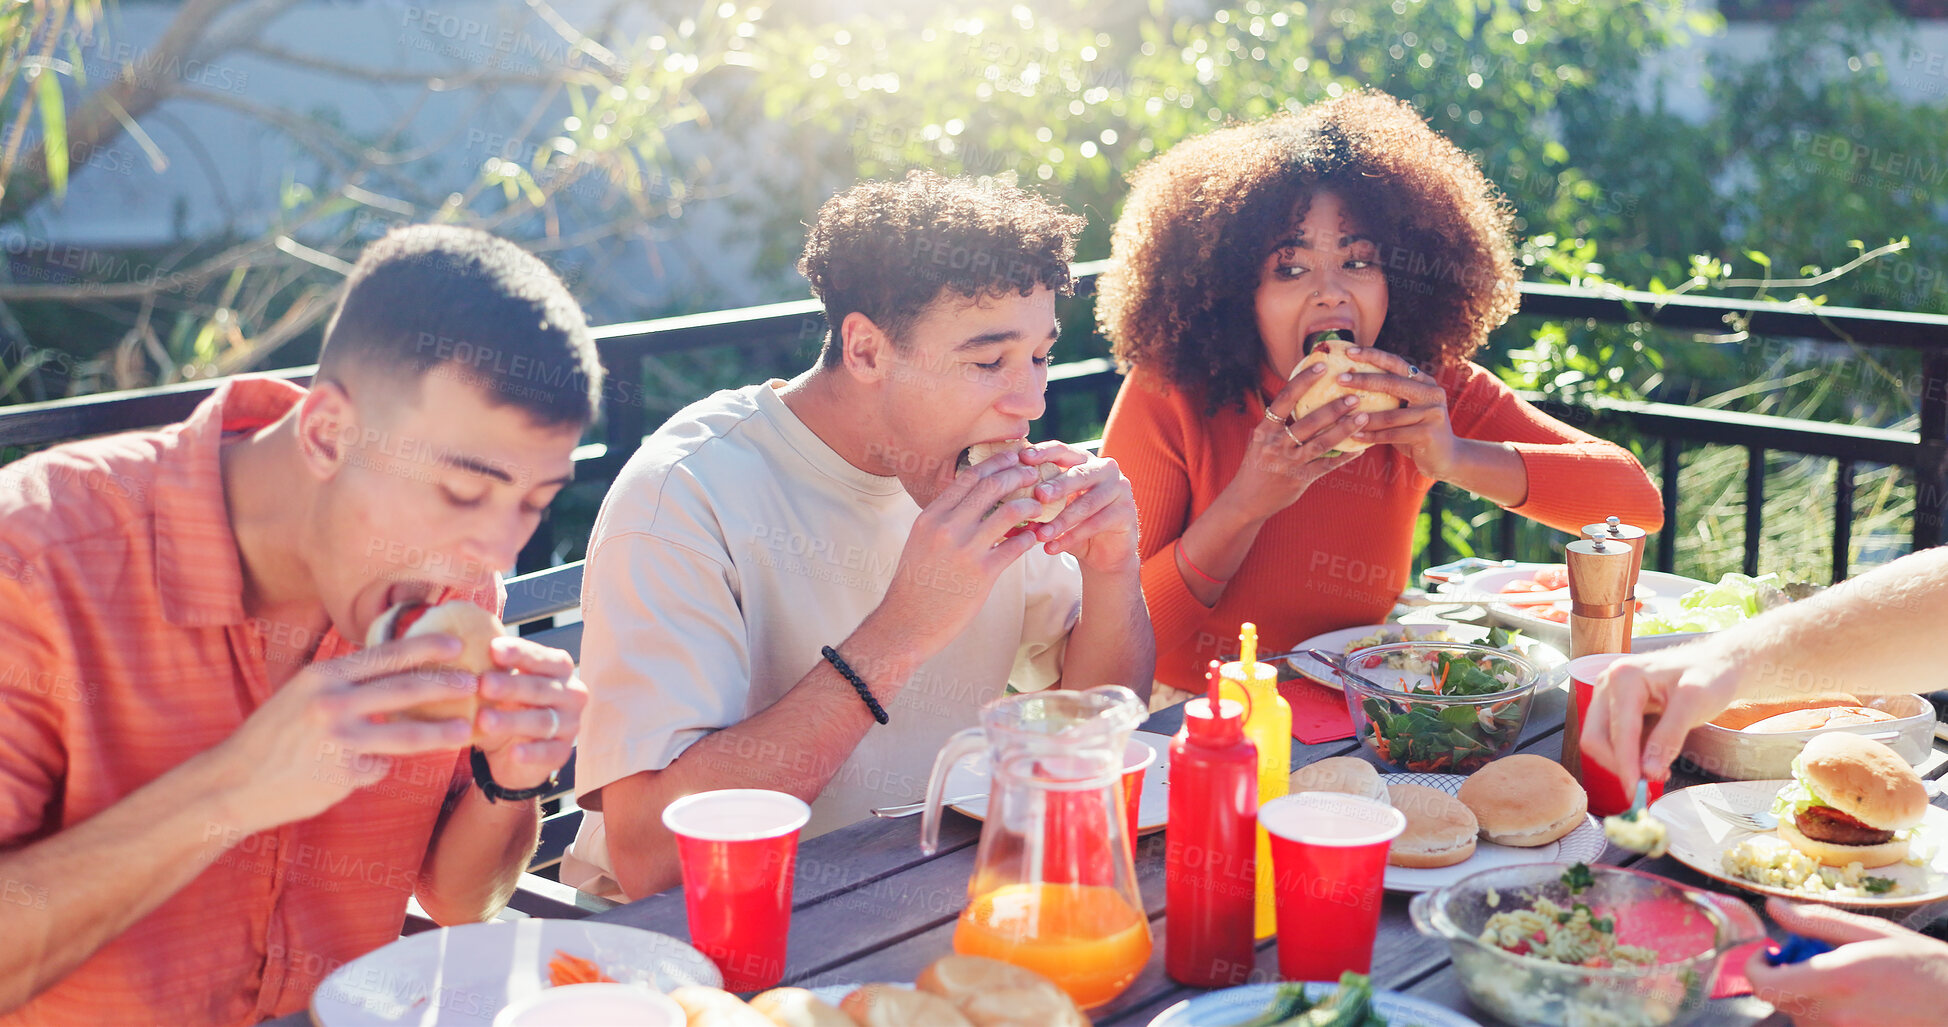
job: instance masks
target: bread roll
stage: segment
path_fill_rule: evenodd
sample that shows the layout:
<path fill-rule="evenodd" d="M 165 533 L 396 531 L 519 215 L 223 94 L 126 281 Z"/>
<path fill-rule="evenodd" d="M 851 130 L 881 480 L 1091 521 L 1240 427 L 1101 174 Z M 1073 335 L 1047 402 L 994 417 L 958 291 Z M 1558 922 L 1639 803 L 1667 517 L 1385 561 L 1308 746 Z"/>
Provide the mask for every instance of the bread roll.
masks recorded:
<path fill-rule="evenodd" d="M 1319 760 L 1292 772 L 1289 779 L 1289 792 L 1316 791 L 1331 792 L 1362 796 L 1384 803 L 1388 802 L 1388 788 L 1373 765 L 1358 757 L 1338 756 Z"/>
<path fill-rule="evenodd" d="M 682 1007 L 686 1015 L 686 1027 L 777 1027 L 772 1020 L 756 1011 L 736 996 L 720 989 L 697 985 L 686 985 L 670 991 L 668 996 Z"/>
<path fill-rule="evenodd" d="M 1844 727 L 1897 720 L 1892 714 L 1872 708 L 1853 706 L 1834 706 L 1785 712 L 1747 725 L 1741 730 L 1751 733 L 1778 733 Z"/>
<path fill-rule="evenodd" d="M 977 464 L 1000 453 L 1024 450 L 1030 445 L 1025 440 L 1018 439 L 1001 442 L 979 443 L 966 450 L 956 468 Z M 1047 481 L 1059 475 L 1063 469 L 1052 463 L 1044 463 L 1034 466 L 1039 476 L 1038 482 L 1012 492 L 1003 498 L 1003 503 L 1021 499 L 1033 498 L 1033 491 L 1041 481 Z M 1066 501 L 1058 500 L 1042 503 L 1040 511 L 1025 518 L 1023 523 L 1043 523 L 1053 520 L 1066 507 Z"/>
<path fill-rule="evenodd" d="M 1295 420 L 1345 396 L 1354 396 L 1359 402 L 1349 413 L 1382 411 L 1399 408 L 1403 403 L 1392 395 L 1353 389 L 1338 382 L 1337 376 L 1342 373 L 1385 373 L 1378 366 L 1357 361 L 1344 352 L 1354 344 L 1340 339 L 1327 339 L 1315 343 L 1310 351 L 1295 367 L 1293 373 L 1294 378 L 1307 367 L 1321 363 L 1325 365 L 1324 381 L 1314 386 L 1300 398 L 1291 415 Z M 1369 448 L 1372 443 L 1350 438 L 1339 442 L 1333 453 L 1355 453 Z"/>
<path fill-rule="evenodd" d="M 1843 693 L 1832 693 L 1785 700 L 1758 701 L 1743 700 L 1732 703 L 1718 716 L 1708 723 L 1732 730 L 1742 730 L 1750 725 L 1782 713 L 1800 710 L 1839 706 L 1858 707 L 1864 704 L 1856 695 Z"/>
<path fill-rule="evenodd" d="M 824 1002 L 811 992 L 801 988 L 775 988 L 760 994 L 750 1000 L 750 1008 L 762 1014 L 779 1027 L 858 1027 L 857 1022 L 840 1010 Z"/>
<path fill-rule="evenodd" d="M 1541 846 L 1563 837 L 1584 821 L 1587 811 L 1587 794 L 1578 782 L 1557 762 L 1534 754 L 1517 754 L 1497 760 L 1482 766 L 1462 784 L 1457 797 L 1475 814 L 1482 836 L 1498 844 L 1521 847 Z"/>
<path fill-rule="evenodd" d="M 1386 785 L 1391 805 L 1406 817 L 1406 827 L 1389 848 L 1388 863 L 1411 868 L 1428 868 L 1454 865 L 1471 857 L 1476 850 L 1479 825 L 1473 812 L 1457 798 L 1439 789 L 1408 783 L 1395 783 Z"/>
<path fill-rule="evenodd" d="M 841 1003 L 840 1008 L 861 1027 L 975 1027 L 949 1001 L 932 993 L 886 984 L 867 984 L 853 991 Z"/>
<path fill-rule="evenodd" d="M 443 633 L 454 635 L 462 641 L 463 647 L 458 657 L 442 665 L 477 675 L 495 669 L 490 650 L 491 639 L 507 633 L 499 619 L 484 609 L 466 600 L 451 600 L 437 604 L 402 602 L 389 607 L 368 628 L 366 643 L 368 647 L 400 639 Z M 478 698 L 476 692 L 456 690 L 452 697 L 420 704 L 398 714 L 403 719 L 434 721 L 457 719 L 474 720 L 478 709 Z"/>
<path fill-rule="evenodd" d="M 954 955 L 942 958 L 921 972 L 915 984 L 920 990 L 944 997 L 977 1027 L 1090 1027 L 1090 1021 L 1059 986 L 1033 971 L 987 957 Z"/>

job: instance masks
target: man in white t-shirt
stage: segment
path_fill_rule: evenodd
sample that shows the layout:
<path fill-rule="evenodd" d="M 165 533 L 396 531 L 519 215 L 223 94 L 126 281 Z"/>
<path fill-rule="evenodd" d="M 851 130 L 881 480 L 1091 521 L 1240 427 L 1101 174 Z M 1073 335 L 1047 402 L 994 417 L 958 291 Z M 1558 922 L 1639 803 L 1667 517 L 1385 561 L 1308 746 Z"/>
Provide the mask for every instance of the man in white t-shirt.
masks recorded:
<path fill-rule="evenodd" d="M 795 378 L 718 393 L 677 413 L 635 452 L 606 498 L 588 547 L 581 674 L 590 691 L 576 770 L 579 803 L 588 810 L 561 879 L 595 893 L 636 899 L 679 883 L 675 843 L 659 819 L 668 802 L 701 790 L 732 787 L 777 788 L 813 803 L 808 836 L 856 822 L 874 807 L 919 800 L 939 746 L 1006 690 L 1122 684 L 1148 695 L 1155 643 L 1139 585 L 1136 511 L 1129 487 L 1114 463 L 1057 442 L 1004 453 L 957 471 L 957 458 L 976 443 L 1021 439 L 1043 411 L 1049 353 L 1056 339 L 1055 297 L 1072 289 L 1068 263 L 1083 220 L 1021 190 L 914 172 L 902 182 L 861 184 L 822 206 L 799 264 L 832 325 L 817 365 Z M 1054 520 L 1015 531 L 1041 501 L 1068 504 Z M 1028 499 L 1002 500 L 1037 481 L 1044 463 L 1061 469 Z"/>

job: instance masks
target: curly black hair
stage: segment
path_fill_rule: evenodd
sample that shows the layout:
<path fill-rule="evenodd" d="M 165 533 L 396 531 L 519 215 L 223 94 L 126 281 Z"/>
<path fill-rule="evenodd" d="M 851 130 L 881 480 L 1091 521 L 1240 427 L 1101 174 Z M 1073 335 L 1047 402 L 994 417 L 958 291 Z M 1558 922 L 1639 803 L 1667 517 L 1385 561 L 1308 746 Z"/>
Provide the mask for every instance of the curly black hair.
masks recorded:
<path fill-rule="evenodd" d="M 1040 286 L 1064 296 L 1074 290 L 1068 262 L 1086 221 L 1021 188 L 968 177 L 949 178 L 918 169 L 899 182 L 863 182 L 821 205 L 797 266 L 823 305 L 829 327 L 820 361 L 834 367 L 843 359 L 834 337 L 847 314 L 862 312 L 899 344 L 913 323 L 944 288 L 969 298 L 1015 293 L 1024 297 Z"/>
<path fill-rule="evenodd" d="M 1172 387 L 1202 394 L 1207 413 L 1244 398 L 1258 382 L 1263 351 L 1253 304 L 1263 262 L 1318 190 L 1335 192 L 1378 244 L 1389 293 L 1389 311 L 1375 344 L 1422 367 L 1448 369 L 1465 361 L 1517 308 L 1519 275 L 1512 247 L 1512 208 L 1463 150 L 1430 129 L 1411 105 L 1378 91 L 1361 91 L 1183 141 L 1139 168 L 1112 238 L 1112 265 L 1099 279 L 1098 321 L 1122 369 L 1145 365 Z"/>

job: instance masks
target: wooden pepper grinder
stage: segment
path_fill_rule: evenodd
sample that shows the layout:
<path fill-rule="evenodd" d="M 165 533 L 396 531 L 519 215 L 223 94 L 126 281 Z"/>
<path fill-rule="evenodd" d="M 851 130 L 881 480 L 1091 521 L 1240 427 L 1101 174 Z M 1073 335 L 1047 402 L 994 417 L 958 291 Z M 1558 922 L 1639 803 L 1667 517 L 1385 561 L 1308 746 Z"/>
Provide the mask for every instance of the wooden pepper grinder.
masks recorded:
<path fill-rule="evenodd" d="M 1618 517 L 1610 516 L 1604 522 L 1584 526 L 1581 533 L 1586 537 L 1593 538 L 1600 535 L 1609 541 L 1627 543 L 1632 549 L 1633 561 L 1629 577 L 1625 615 L 1624 652 L 1632 651 L 1634 636 L 1634 618 L 1636 607 L 1637 588 L 1647 542 L 1647 533 L 1640 527 L 1622 523 Z"/>
<path fill-rule="evenodd" d="M 1634 552 L 1626 542 L 1611 540 L 1605 530 L 1566 545 L 1566 559 L 1571 605 L 1569 621 L 1571 640 L 1569 657 L 1573 660 L 1587 655 L 1628 652 L 1627 615 Z M 1573 695 L 1566 712 L 1561 762 L 1580 782 L 1580 704 Z"/>

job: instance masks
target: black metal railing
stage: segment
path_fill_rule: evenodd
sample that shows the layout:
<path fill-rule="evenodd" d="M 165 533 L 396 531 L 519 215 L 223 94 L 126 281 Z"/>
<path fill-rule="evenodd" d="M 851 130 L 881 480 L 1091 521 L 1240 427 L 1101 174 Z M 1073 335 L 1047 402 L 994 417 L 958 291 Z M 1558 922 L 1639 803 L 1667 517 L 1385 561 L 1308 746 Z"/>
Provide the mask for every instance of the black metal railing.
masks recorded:
<path fill-rule="evenodd" d="M 1667 525 L 1676 525 L 1681 454 L 1688 445 L 1742 446 L 1747 452 L 1744 561 L 1747 572 L 1757 572 L 1762 525 L 1766 454 L 1788 453 L 1830 457 L 1837 462 L 1832 571 L 1836 581 L 1846 575 L 1853 518 L 1851 487 L 1859 463 L 1905 467 L 1916 481 L 1912 545 L 1917 549 L 1941 543 L 1948 475 L 1948 316 L 1774 303 L 1524 284 L 1522 315 L 1725 333 L 1732 327 L 1755 334 L 1918 350 L 1922 359 L 1918 432 L 1907 432 L 1687 407 L 1677 404 L 1604 401 L 1571 406 L 1540 395 L 1528 397 L 1554 415 L 1578 424 L 1621 425 L 1661 444 L 1659 467 Z M 576 451 L 577 480 L 608 482 L 651 428 L 652 410 L 666 415 L 698 397 L 661 395 L 643 388 L 648 360 L 701 349 L 735 348 L 754 366 L 762 355 L 777 358 L 816 341 L 826 329 L 819 305 L 809 300 L 599 327 L 595 331 L 604 366 L 615 384 L 593 441 Z M 206 381 L 0 408 L 0 447 L 31 447 L 180 420 L 218 384 Z M 1038 427 L 1038 437 L 1063 437 L 1104 419 L 1121 381 L 1108 359 L 1093 359 L 1059 365 L 1050 372 L 1048 412 Z M 1439 489 L 1429 496 L 1428 562 L 1447 558 L 1440 528 L 1444 497 Z M 522 555 L 522 571 L 548 566 L 555 541 L 545 527 Z M 1495 528 L 1496 548 L 1505 554 L 1514 550 L 1516 517 L 1505 514 Z M 1654 554 L 1657 568 L 1670 571 L 1677 554 L 1668 529 Z M 1076 266 L 1080 291 L 1089 292 L 1105 261 Z M 309 380 L 313 367 L 267 371 L 301 384 Z"/>

